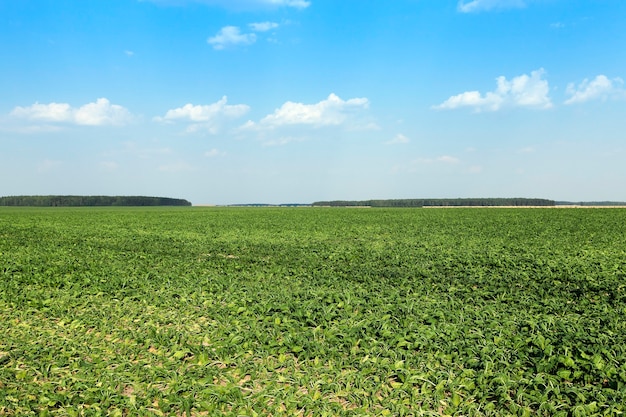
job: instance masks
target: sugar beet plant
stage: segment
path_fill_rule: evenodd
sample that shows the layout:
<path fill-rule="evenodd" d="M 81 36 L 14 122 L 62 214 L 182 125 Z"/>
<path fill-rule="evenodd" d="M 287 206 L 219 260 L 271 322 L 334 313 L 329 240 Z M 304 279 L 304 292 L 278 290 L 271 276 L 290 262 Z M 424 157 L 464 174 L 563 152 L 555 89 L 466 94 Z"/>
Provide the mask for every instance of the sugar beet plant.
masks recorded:
<path fill-rule="evenodd" d="M 0 218 L 0 416 L 267 415 L 335 416 L 339 415 L 572 416 L 620 415 L 626 409 L 626 211 L 618 209 L 286 209 L 152 208 L 30 209 L 2 208 Z"/>

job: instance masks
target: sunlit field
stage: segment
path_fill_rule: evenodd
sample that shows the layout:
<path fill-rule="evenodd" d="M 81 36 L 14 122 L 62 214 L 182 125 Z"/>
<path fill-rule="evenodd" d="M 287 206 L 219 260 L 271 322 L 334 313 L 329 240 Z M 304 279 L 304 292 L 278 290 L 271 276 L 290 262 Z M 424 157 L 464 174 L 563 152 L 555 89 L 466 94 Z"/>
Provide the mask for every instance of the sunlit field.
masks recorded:
<path fill-rule="evenodd" d="M 341 415 L 572 416 L 617 415 L 626 410 L 626 209 L 356 209 L 334 208 L 185 208 L 0 208 L 0 416 L 49 415 L 53 416 L 132 415 L 336 416 Z"/>

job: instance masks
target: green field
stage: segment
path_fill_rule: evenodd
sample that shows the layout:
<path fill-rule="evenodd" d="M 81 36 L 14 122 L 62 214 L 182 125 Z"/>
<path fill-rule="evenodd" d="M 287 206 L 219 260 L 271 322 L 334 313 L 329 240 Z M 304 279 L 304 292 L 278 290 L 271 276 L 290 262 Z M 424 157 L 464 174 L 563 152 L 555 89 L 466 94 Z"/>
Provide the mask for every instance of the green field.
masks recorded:
<path fill-rule="evenodd" d="M 566 416 L 619 415 L 626 409 L 626 209 L 450 209 L 198 208 L 0 208 L 0 416 L 47 415 L 139 415 L 328 416 L 347 415 Z"/>

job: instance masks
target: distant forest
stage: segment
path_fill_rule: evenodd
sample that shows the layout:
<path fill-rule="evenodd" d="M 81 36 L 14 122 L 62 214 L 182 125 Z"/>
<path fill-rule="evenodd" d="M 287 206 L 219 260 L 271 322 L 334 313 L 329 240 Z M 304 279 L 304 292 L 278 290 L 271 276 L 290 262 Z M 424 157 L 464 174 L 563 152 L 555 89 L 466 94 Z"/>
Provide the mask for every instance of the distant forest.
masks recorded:
<path fill-rule="evenodd" d="M 402 199 L 380 200 L 348 201 L 322 201 L 313 203 L 313 206 L 320 206 L 353 207 L 359 206 L 366 207 L 452 207 L 473 206 L 477 207 L 484 206 L 553 206 L 557 205 L 554 200 L 527 198 L 459 198 L 457 199 Z"/>
<path fill-rule="evenodd" d="M 189 201 L 182 199 L 178 199 L 159 197 L 129 196 L 61 196 L 53 195 L 51 196 L 12 196 L 0 197 L 0 206 L 19 206 L 42 207 L 83 207 L 106 206 L 192 206 Z"/>
<path fill-rule="evenodd" d="M 599 201 L 579 202 L 578 202 L 559 201 L 555 203 L 558 205 L 566 205 L 587 206 L 626 206 L 626 202 L 610 201 Z"/>

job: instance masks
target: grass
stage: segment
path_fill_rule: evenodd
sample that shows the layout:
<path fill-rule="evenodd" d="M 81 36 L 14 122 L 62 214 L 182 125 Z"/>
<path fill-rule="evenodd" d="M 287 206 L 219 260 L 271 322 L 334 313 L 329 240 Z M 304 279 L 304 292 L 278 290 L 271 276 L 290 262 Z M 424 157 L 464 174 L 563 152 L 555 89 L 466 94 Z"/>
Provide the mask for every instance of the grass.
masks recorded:
<path fill-rule="evenodd" d="M 619 415 L 626 405 L 626 211 L 619 209 L 495 209 L 483 210 L 271 208 L 76 208 L 50 209 L 1 208 L 0 213 L 0 391 L 0 415 L 198 415 L 399 415 L 536 415 L 555 416 Z"/>

